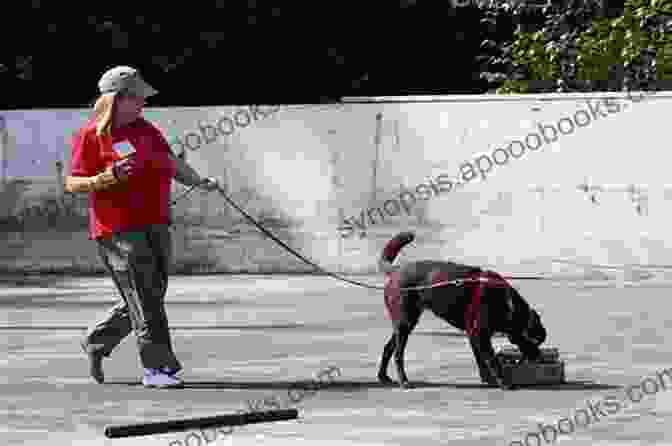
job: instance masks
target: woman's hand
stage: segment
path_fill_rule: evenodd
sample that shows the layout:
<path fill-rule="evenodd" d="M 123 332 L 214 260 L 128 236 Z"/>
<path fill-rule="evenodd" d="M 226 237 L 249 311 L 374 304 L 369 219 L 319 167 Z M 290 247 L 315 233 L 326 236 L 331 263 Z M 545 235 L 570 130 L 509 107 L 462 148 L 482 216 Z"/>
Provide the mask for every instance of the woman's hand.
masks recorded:
<path fill-rule="evenodd" d="M 129 176 L 133 170 L 137 169 L 137 161 L 135 157 L 135 154 L 131 154 L 131 156 L 124 158 L 120 160 L 114 161 L 111 167 L 111 171 L 116 179 L 123 181 L 127 180 Z"/>

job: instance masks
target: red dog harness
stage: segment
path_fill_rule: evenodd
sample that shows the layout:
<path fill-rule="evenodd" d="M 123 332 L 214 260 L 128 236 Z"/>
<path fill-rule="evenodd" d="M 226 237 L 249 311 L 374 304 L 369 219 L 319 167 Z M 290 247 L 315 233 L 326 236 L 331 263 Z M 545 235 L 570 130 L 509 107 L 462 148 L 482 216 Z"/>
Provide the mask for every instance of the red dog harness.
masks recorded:
<path fill-rule="evenodd" d="M 384 292 L 385 313 L 386 318 L 394 322 L 398 322 L 400 318 L 400 284 L 399 286 L 400 273 L 396 271 L 395 272 L 385 273 Z"/>
<path fill-rule="evenodd" d="M 472 300 L 465 310 L 465 330 L 468 336 L 478 336 L 480 328 L 480 314 L 481 294 L 483 289 L 488 286 L 495 287 L 510 287 L 510 284 L 498 274 L 492 271 L 486 271 L 468 276 L 465 281 L 473 283 Z"/>
<path fill-rule="evenodd" d="M 510 287 L 511 285 L 500 275 L 492 271 L 486 271 L 469 275 L 460 281 L 464 283 L 469 283 L 473 284 L 472 298 L 470 303 L 466 306 L 464 317 L 466 333 L 470 336 L 474 336 L 478 335 L 480 327 L 480 309 L 482 288 L 489 286 L 493 286 Z M 400 272 L 390 272 L 385 274 L 384 295 L 385 311 L 387 319 L 397 322 L 400 320 Z M 449 280 L 446 274 L 438 271 L 431 274 L 431 283 L 435 284 Z"/>

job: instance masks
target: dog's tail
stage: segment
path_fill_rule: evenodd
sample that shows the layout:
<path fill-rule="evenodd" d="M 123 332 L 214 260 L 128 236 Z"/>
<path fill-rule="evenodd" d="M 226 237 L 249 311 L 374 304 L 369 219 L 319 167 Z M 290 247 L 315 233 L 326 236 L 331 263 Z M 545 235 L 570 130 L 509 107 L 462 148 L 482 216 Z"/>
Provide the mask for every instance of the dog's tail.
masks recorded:
<path fill-rule="evenodd" d="M 387 273 L 395 271 L 397 269 L 393 264 L 394 261 L 398 254 L 404 246 L 408 244 L 414 240 L 415 236 L 413 232 L 408 231 L 406 232 L 401 232 L 391 239 L 388 242 L 383 250 L 380 258 L 378 262 L 378 266 L 380 271 Z"/>

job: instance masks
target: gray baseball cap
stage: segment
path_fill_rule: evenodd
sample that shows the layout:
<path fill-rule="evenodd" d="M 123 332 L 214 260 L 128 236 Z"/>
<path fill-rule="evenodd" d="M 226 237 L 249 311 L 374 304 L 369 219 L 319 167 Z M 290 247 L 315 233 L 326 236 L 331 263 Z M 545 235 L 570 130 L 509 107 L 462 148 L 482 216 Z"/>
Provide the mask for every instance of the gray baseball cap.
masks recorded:
<path fill-rule="evenodd" d="M 117 66 L 105 72 L 99 80 L 98 85 L 100 93 L 106 93 L 124 91 L 134 95 L 146 98 L 154 95 L 159 92 L 155 89 L 144 80 L 137 69 L 127 66 Z"/>

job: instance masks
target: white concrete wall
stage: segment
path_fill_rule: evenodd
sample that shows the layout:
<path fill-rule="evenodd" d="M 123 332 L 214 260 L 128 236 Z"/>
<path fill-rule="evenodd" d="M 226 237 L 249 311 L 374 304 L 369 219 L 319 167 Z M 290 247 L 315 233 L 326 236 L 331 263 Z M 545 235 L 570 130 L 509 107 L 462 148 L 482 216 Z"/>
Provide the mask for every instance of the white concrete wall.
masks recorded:
<path fill-rule="evenodd" d="M 269 229 L 323 266 L 346 272 L 370 271 L 386 239 L 403 229 L 416 229 L 419 240 L 404 251 L 404 258 L 437 257 L 488 265 L 505 272 L 532 273 L 560 272 L 568 262 L 592 265 L 672 265 L 671 236 L 666 232 L 672 181 L 668 177 L 665 130 L 672 108 L 672 93 L 658 93 L 634 102 L 622 95 L 458 96 L 415 102 L 410 98 L 316 106 L 258 107 L 149 108 L 144 114 L 162 128 L 176 152 L 186 151 L 189 162 L 204 175 L 223 177 L 231 196 L 253 215 L 288 224 L 289 230 L 273 224 Z M 247 224 L 216 195 L 195 194 L 180 202 L 174 212 L 192 222 L 177 224 L 175 235 L 177 263 L 202 263 L 221 270 L 290 270 L 305 267 Z M 462 165 L 537 130 L 537 124 L 556 125 L 561 119 L 576 117 L 583 125 L 551 142 L 491 169 L 486 179 L 476 179 L 459 188 L 416 203 L 411 216 L 389 217 L 372 225 L 367 216 L 366 230 L 338 231 L 345 217 L 361 216 L 372 203 L 374 160 L 378 158 L 376 170 L 377 206 L 399 196 L 400 188 L 412 189 L 439 176 L 456 177 Z M 34 177 L 53 175 L 55 160 L 69 161 L 67 139 L 85 118 L 85 110 L 0 111 L 6 119 L 16 155 L 39 163 L 9 162 L 9 176 Z M 186 139 L 195 149 L 184 148 L 185 135 L 205 124 L 218 125 L 227 133 L 195 147 L 198 138 L 193 134 Z M 597 205 L 578 187 L 587 180 L 610 189 L 596 194 Z M 644 190 L 639 214 L 627 189 L 630 184 Z M 14 241 L 13 255 L 39 260 L 42 256 L 35 248 L 20 250 Z M 69 256 L 89 256 L 94 247 L 85 243 Z M 601 105 L 596 119 L 590 109 L 605 97 L 613 98 L 610 106 Z M 33 236 L 23 230 L 26 241 Z"/>

